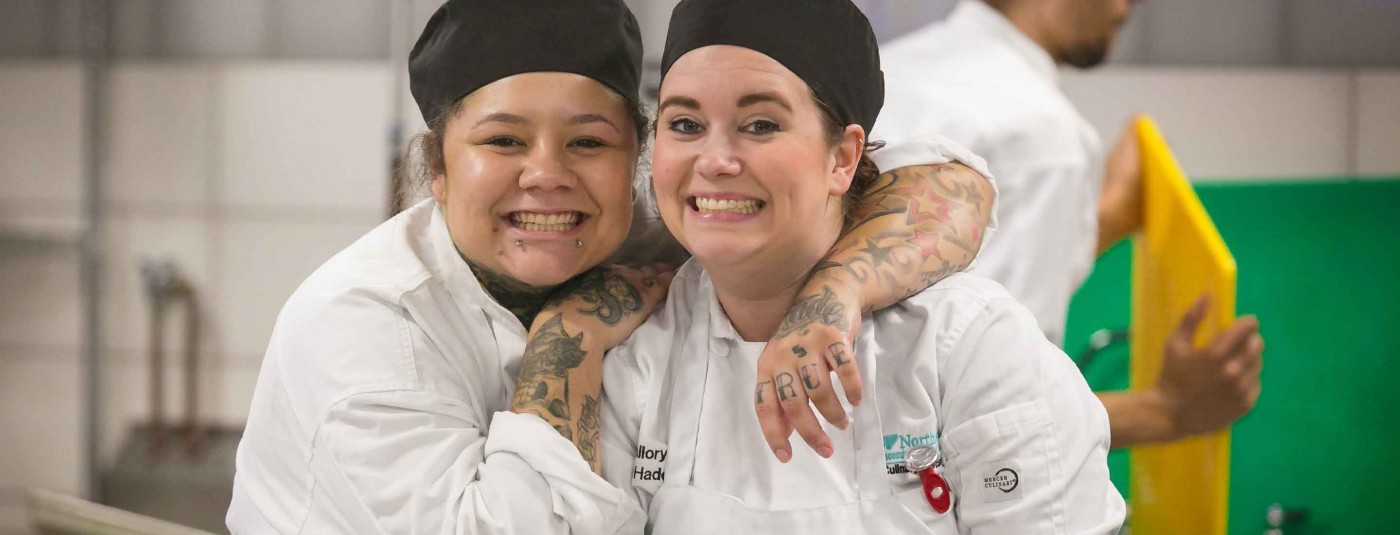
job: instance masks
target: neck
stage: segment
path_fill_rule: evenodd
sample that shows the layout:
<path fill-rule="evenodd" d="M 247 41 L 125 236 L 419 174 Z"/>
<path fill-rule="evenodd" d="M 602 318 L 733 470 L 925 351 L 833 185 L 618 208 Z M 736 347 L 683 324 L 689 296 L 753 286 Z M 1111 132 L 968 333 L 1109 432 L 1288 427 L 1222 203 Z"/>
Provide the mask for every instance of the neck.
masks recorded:
<path fill-rule="evenodd" d="M 1035 3 L 1017 2 L 1012 0 L 1001 2 L 988 2 L 988 5 L 1008 19 L 1017 29 L 1050 55 L 1057 65 L 1061 63 L 1061 55 L 1054 46 L 1054 41 L 1046 27 L 1040 23 L 1044 18 L 1032 8 L 1037 7 Z"/>
<path fill-rule="evenodd" d="M 767 341 L 775 333 L 809 274 L 806 269 L 799 272 L 775 273 L 772 269 L 759 272 L 741 269 L 728 268 L 709 272 L 720 304 L 739 335 L 746 341 Z"/>
<path fill-rule="evenodd" d="M 467 260 L 469 267 L 483 287 L 496 301 L 516 316 L 524 328 L 529 329 L 554 287 L 542 287 L 532 286 L 507 275 L 496 272 Z"/>

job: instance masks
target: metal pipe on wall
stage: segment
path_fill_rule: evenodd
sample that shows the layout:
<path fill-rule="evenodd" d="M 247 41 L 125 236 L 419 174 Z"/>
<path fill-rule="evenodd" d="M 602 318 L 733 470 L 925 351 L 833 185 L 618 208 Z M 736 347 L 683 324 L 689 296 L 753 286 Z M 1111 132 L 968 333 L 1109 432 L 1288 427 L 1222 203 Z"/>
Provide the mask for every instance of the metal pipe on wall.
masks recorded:
<path fill-rule="evenodd" d="M 101 274 L 104 258 L 103 231 L 104 227 L 102 176 L 105 153 L 103 143 L 106 121 L 104 100 L 109 55 L 110 5 L 109 0 L 86 0 L 83 4 L 83 59 L 85 110 L 84 135 L 84 168 L 83 209 L 85 220 L 82 242 L 83 334 L 83 417 L 85 435 L 84 448 L 87 494 L 91 501 L 102 503 L 100 454 L 101 420 L 100 402 L 101 398 L 100 337 Z"/>

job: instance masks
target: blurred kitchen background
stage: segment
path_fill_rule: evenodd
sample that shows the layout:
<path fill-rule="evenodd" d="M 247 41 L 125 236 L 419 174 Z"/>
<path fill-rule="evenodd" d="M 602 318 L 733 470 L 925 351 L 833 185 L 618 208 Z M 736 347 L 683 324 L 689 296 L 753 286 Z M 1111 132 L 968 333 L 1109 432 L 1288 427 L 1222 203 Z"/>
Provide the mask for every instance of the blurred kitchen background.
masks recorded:
<path fill-rule="evenodd" d="M 389 214 L 390 169 L 406 139 L 424 127 L 407 91 L 404 60 L 437 0 L 0 0 L 0 533 L 30 533 L 35 515 L 30 488 L 93 499 L 217 531 L 227 499 L 226 478 L 272 324 L 284 300 L 312 270 Z M 1265 310 L 1265 397 L 1250 418 L 1318 425 L 1381 425 L 1363 440 L 1400 439 L 1396 418 L 1357 408 L 1375 402 L 1380 413 L 1393 411 L 1400 348 L 1392 327 L 1400 318 L 1393 295 L 1400 272 L 1400 220 L 1393 215 L 1349 220 L 1347 199 L 1309 211 L 1308 201 L 1323 198 L 1400 201 L 1400 2 L 1392 0 L 1153 0 L 1138 4 L 1106 68 L 1065 74 L 1064 88 L 1107 141 L 1115 139 L 1132 112 L 1148 112 L 1158 121 L 1240 259 L 1241 312 L 1277 305 L 1274 318 L 1305 312 L 1335 314 L 1281 288 L 1310 276 L 1341 287 L 1355 284 L 1360 309 L 1341 303 L 1344 326 L 1302 336 L 1327 351 L 1296 350 L 1297 367 L 1287 366 L 1292 331 L 1309 331 L 1308 318 L 1272 322 Z M 1320 481 L 1299 500 L 1327 530 L 1297 533 L 1374 533 L 1400 525 L 1392 507 L 1380 501 L 1397 473 L 1394 441 L 1345 455 L 1347 428 L 1258 431 L 1259 450 L 1237 434 L 1237 475 L 1319 469 L 1338 456 L 1357 460 L 1356 479 Z M 163 357 L 161 414 L 173 429 L 185 421 L 188 363 L 194 359 L 195 405 L 203 439 L 190 454 L 184 437 L 165 432 L 162 453 L 151 453 L 146 426 L 153 418 L 150 359 L 155 347 Z M 945 16 L 952 0 L 859 0 L 883 41 Z M 1260 221 L 1249 217 L 1286 217 L 1285 227 L 1343 245 L 1309 253 L 1304 237 L 1274 245 L 1313 258 L 1303 267 L 1252 287 L 1284 249 L 1249 246 Z M 1266 506 L 1283 499 L 1268 492 L 1303 482 L 1236 479 L 1231 532 L 1262 533 Z M 653 86 L 672 0 L 628 0 L 643 26 Z M 1068 348 L 1073 356 L 1091 331 L 1126 325 L 1126 305 L 1112 298 L 1071 320 Z M 1126 284 L 1125 252 L 1100 270 L 1085 291 Z M 1360 250 L 1371 279 L 1306 270 L 1353 262 Z M 175 495 L 143 483 L 179 473 Z M 1258 210 L 1231 217 L 1230 205 L 1251 202 Z M 1122 383 L 1122 372 L 1099 374 L 1100 385 Z M 1275 461 L 1239 465 L 1252 450 Z M 184 466 L 161 469 L 162 455 Z"/>

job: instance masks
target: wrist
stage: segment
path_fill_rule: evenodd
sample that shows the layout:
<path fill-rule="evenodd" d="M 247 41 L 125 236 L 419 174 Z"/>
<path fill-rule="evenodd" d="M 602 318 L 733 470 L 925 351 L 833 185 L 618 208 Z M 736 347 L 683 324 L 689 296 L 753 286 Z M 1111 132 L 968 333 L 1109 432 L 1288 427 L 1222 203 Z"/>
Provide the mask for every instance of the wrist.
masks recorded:
<path fill-rule="evenodd" d="M 798 295 L 820 295 L 826 289 L 831 291 L 846 310 L 858 317 L 862 313 L 866 311 L 866 305 L 868 301 L 862 291 L 864 286 L 849 278 L 838 275 L 839 269 L 827 269 L 813 274 L 801 291 Z"/>
<path fill-rule="evenodd" d="M 1154 442 L 1171 441 L 1179 438 L 1183 413 L 1183 403 L 1168 390 L 1159 386 L 1145 391 L 1143 398 L 1148 407 L 1145 413 L 1150 415 L 1151 428 L 1153 429 L 1152 438 Z"/>
<path fill-rule="evenodd" d="M 559 325 L 562 329 L 562 335 L 578 340 L 579 348 L 585 352 L 585 362 L 600 356 L 605 352 L 621 342 L 608 340 L 603 329 L 598 328 L 598 322 L 590 320 L 585 315 L 571 312 L 567 309 L 546 308 L 537 315 L 528 332 L 528 339 L 533 339 L 545 328 L 545 324 L 558 317 Z"/>

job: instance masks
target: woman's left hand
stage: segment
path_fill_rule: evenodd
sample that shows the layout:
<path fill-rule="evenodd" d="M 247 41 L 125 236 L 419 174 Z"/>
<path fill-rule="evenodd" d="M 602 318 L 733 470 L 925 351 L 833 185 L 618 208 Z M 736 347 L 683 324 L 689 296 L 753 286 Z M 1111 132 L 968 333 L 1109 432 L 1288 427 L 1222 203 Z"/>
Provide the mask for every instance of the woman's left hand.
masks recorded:
<path fill-rule="evenodd" d="M 815 406 L 827 421 L 843 430 L 850 423 L 836 391 L 832 371 L 838 377 L 846 399 L 852 406 L 859 405 L 862 392 L 861 377 L 853 359 L 853 338 L 860 328 L 861 307 L 855 295 L 847 293 L 841 285 L 809 285 L 803 295 L 799 296 L 759 358 L 755 400 L 756 411 L 766 440 L 779 461 L 786 463 L 793 457 L 789 438 L 795 428 L 804 441 L 823 457 L 831 457 L 832 443 L 810 407 Z"/>

